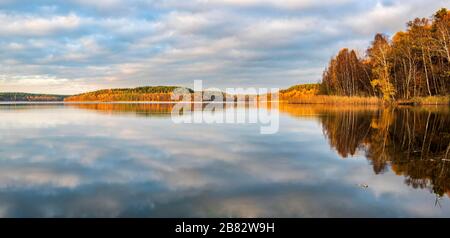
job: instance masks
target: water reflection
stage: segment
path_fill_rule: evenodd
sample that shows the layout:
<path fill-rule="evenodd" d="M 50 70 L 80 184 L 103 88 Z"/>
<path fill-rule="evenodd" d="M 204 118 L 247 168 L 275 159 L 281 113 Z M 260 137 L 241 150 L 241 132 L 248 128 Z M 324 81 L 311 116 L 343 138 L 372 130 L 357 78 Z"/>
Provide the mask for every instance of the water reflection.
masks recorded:
<path fill-rule="evenodd" d="M 283 105 L 282 110 L 292 115 L 301 116 L 304 109 L 309 110 L 308 115 L 313 109 L 315 114 L 319 116 L 325 136 L 328 138 L 330 146 L 336 150 L 343 158 L 353 157 L 358 151 L 363 151 L 373 167 L 373 171 L 377 174 L 383 174 L 389 167 L 397 174 L 405 177 L 405 183 L 415 188 L 428 188 L 440 197 L 450 193 L 450 116 L 448 107 L 400 108 L 386 108 L 366 107 L 330 108 L 326 106 L 311 106 L 307 107 L 296 105 Z"/>
<path fill-rule="evenodd" d="M 108 114 L 133 114 L 143 116 L 159 116 L 163 117 L 166 116 L 170 116 L 171 111 L 175 104 L 170 103 L 156 104 L 141 104 L 135 103 L 137 104 L 115 103 L 104 103 L 102 104 L 68 104 L 67 107 L 73 107 L 83 109 L 91 110 Z"/>
<path fill-rule="evenodd" d="M 173 124 L 170 119 L 171 104 L 79 104 L 75 105 L 52 105 L 0 106 L 0 213 L 1 217 L 400 217 L 450 217 L 450 201 L 446 196 L 439 201 L 440 207 L 435 205 L 435 195 L 449 194 L 448 150 L 449 142 L 449 108 L 417 108 L 383 109 L 376 107 L 348 107 L 281 105 L 280 132 L 275 135 L 259 135 L 259 125 L 245 124 L 237 125 Z M 366 190 L 357 185 L 362 183 L 370 185 Z"/>

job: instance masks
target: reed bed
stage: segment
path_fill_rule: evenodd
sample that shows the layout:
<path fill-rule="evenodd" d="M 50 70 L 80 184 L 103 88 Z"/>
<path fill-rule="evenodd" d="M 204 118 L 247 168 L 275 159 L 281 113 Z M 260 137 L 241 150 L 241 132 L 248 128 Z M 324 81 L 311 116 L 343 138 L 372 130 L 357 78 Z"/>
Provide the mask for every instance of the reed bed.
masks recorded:
<path fill-rule="evenodd" d="M 450 96 L 430 96 L 428 97 L 419 97 L 408 100 L 401 100 L 397 101 L 397 104 L 402 105 L 450 105 Z"/>
<path fill-rule="evenodd" d="M 314 95 L 307 95 L 309 96 L 304 96 L 289 98 L 282 98 L 281 101 L 283 102 L 295 104 L 331 104 L 338 105 L 336 104 L 351 105 L 383 105 L 383 100 L 379 98 L 375 97 L 356 97 L 336 96 Z"/>

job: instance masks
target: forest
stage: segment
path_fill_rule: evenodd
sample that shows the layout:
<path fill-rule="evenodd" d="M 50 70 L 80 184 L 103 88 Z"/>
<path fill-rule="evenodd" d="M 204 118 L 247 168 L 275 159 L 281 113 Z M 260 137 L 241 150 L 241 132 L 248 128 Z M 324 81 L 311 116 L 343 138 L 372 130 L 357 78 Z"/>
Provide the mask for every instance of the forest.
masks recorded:
<path fill-rule="evenodd" d="M 406 100 L 419 97 L 446 96 L 450 95 L 450 11 L 444 8 L 435 13 L 431 18 L 417 18 L 407 23 L 407 29 L 394 35 L 391 40 L 388 36 L 381 34 L 376 34 L 364 57 L 359 56 L 355 50 L 344 48 L 330 62 L 323 74 L 321 86 L 321 93 L 326 95 L 376 97 L 381 98 L 385 101 Z"/>
<path fill-rule="evenodd" d="M 172 86 L 157 86 L 153 87 L 143 87 L 133 88 L 111 89 L 100 90 L 81 94 L 68 97 L 64 100 L 70 102 L 81 101 L 102 101 L 100 102 L 109 101 L 171 101 L 171 96 L 174 90 L 180 87 Z M 193 93 L 193 90 L 187 89 L 192 93 Z"/>
<path fill-rule="evenodd" d="M 15 101 L 32 102 L 36 102 L 57 101 L 63 101 L 66 97 L 67 96 L 61 95 L 56 95 L 40 94 L 20 93 L 0 93 L 0 101 Z"/>
<path fill-rule="evenodd" d="M 200 96 L 204 102 L 205 101 L 222 100 L 234 100 L 232 101 L 242 100 L 249 101 L 254 98 L 258 98 L 256 96 L 242 95 L 242 98 L 237 95 L 231 95 L 221 91 L 204 90 L 200 92 L 196 92 L 189 88 L 183 88 L 190 94 L 190 98 L 184 98 L 180 95 L 178 99 L 174 100 L 172 97 L 173 93 L 176 89 L 182 89 L 182 87 L 172 86 L 147 86 L 147 87 L 113 89 L 107 89 L 70 96 L 63 100 L 67 102 L 81 102 L 85 101 L 98 102 L 112 102 L 116 101 L 127 102 L 135 101 L 174 102 L 185 100 L 192 101 L 198 100 L 195 96 Z"/>
<path fill-rule="evenodd" d="M 308 95 L 310 96 L 319 94 L 321 88 L 321 84 L 304 84 L 300 85 L 296 85 L 289 88 L 285 90 L 280 90 L 280 96 L 282 99 L 286 99 L 298 97 Z"/>

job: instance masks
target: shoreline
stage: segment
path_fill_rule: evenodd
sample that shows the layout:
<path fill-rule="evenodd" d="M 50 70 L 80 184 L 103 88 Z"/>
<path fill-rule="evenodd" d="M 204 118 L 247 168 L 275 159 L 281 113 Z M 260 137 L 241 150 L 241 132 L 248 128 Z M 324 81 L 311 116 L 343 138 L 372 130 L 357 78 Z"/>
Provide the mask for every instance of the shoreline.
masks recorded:
<path fill-rule="evenodd" d="M 427 106 L 450 106 L 450 97 L 430 97 L 418 98 L 407 100 L 400 100 L 392 102 L 384 102 L 381 98 L 361 97 L 324 96 L 316 95 L 318 96 L 312 96 L 293 99 L 282 99 L 275 101 L 267 100 L 269 101 L 258 101 L 258 103 L 279 102 L 280 104 L 305 105 L 346 105 L 365 106 L 363 105 L 372 106 L 383 106 L 387 105 L 394 106 L 410 106 L 414 107 Z M 88 104 L 175 104 L 179 103 L 202 104 L 247 104 L 251 102 L 225 102 L 216 102 L 206 101 L 188 102 L 182 101 L 178 102 L 174 101 L 0 101 L 0 105 L 65 105 Z"/>
<path fill-rule="evenodd" d="M 385 101 L 381 98 L 375 97 L 339 96 L 317 95 L 312 95 L 308 96 L 302 96 L 295 98 L 283 98 L 281 101 L 292 104 L 318 104 L 341 105 L 377 105 L 384 106 L 382 105 L 403 106 L 432 106 L 437 105 L 446 106 L 450 106 L 450 96 L 444 96 L 422 97 L 415 98 L 406 100 L 402 99 L 390 102 Z"/>

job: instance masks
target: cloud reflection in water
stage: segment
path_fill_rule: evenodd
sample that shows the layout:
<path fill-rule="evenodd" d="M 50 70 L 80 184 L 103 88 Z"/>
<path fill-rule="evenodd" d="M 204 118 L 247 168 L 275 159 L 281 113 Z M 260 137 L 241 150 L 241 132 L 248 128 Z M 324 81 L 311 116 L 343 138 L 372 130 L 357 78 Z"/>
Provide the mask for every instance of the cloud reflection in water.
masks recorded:
<path fill-rule="evenodd" d="M 373 130 L 382 126 L 383 111 L 371 108 L 334 111 L 329 108 L 319 108 L 315 106 L 281 106 L 281 132 L 274 135 L 259 135 L 259 125 L 245 124 L 237 125 L 173 124 L 168 113 L 171 108 L 166 106 L 120 105 L 37 106 L 0 107 L 0 138 L 3 142 L 0 151 L 0 216 L 5 217 L 371 217 L 450 216 L 449 201 L 447 197 L 440 200 L 441 208 L 434 206 L 435 195 L 426 190 L 434 187 L 429 184 L 420 189 L 405 184 L 408 171 L 396 169 L 397 176 L 388 168 L 378 175 L 373 170 L 374 161 L 366 159 L 368 145 L 375 143 L 377 130 L 368 132 L 372 138 L 347 135 L 339 139 L 339 128 L 332 127 L 354 117 L 362 123 L 348 126 L 367 126 Z M 448 111 L 433 111 L 431 116 L 437 120 L 448 118 Z M 420 119 L 430 111 L 413 111 Z M 347 159 L 343 159 L 342 150 L 350 151 Z M 357 185 L 365 183 L 369 184 L 369 189 L 363 189 Z M 336 144 L 335 140 L 344 143 L 348 141 L 345 145 Z M 418 175 L 410 175 L 417 180 Z"/>

